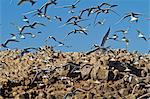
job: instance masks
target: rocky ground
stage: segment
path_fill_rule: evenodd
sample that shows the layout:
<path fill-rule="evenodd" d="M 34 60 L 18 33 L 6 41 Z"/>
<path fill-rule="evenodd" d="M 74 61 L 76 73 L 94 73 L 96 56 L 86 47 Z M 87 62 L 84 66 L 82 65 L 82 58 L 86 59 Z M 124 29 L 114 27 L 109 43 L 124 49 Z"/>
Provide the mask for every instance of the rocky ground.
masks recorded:
<path fill-rule="evenodd" d="M 40 99 L 44 98 L 49 99 L 146 99 L 150 97 L 150 54 L 141 54 L 137 52 L 129 52 L 125 50 L 121 49 L 112 50 L 112 49 L 106 51 L 100 50 L 94 51 L 90 53 L 68 52 L 55 52 L 51 47 L 45 46 L 46 47 L 39 48 L 38 51 L 31 53 L 22 53 L 22 50 L 12 50 L 0 51 L 0 98 L 14 98 L 19 99 L 17 98 L 24 99 L 33 98 Z"/>

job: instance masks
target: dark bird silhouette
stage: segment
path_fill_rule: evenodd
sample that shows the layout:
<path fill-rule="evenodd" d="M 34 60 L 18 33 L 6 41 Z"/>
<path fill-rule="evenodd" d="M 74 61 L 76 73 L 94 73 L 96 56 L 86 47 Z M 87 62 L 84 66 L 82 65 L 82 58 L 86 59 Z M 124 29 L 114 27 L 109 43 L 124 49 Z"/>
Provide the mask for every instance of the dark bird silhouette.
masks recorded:
<path fill-rule="evenodd" d="M 53 17 L 61 22 L 62 20 L 63 19 L 59 16 L 57 16 Z"/>
<path fill-rule="evenodd" d="M 108 38 L 110 31 L 110 26 L 107 32 L 104 36 L 100 45 L 102 47 L 104 47 L 104 45 L 108 39 Z"/>
<path fill-rule="evenodd" d="M 27 35 L 31 35 L 32 38 L 35 38 L 36 36 L 36 35 L 30 32 L 26 33 L 22 33 L 22 34 Z"/>
<path fill-rule="evenodd" d="M 21 34 L 25 28 L 30 28 L 35 29 L 36 24 L 37 25 L 41 25 L 44 26 L 46 25 L 39 22 L 33 22 L 33 23 L 28 25 L 24 25 L 21 27 L 13 23 L 10 24 L 14 25 L 19 31 L 19 34 Z"/>
<path fill-rule="evenodd" d="M 71 24 L 75 26 L 79 26 L 77 27 L 81 28 L 83 27 L 78 24 L 78 23 L 82 21 L 85 21 L 86 19 L 81 20 L 83 19 L 79 20 L 76 21 L 75 19 L 73 22 L 68 22 L 61 26 L 62 28 L 62 26 L 71 25 Z"/>
<path fill-rule="evenodd" d="M 29 19 L 25 16 L 23 16 L 23 22 L 25 22 L 29 24 Z"/>
<path fill-rule="evenodd" d="M 66 22 L 67 23 L 71 21 L 71 20 L 75 20 L 76 21 L 81 19 L 81 17 L 79 16 L 73 16 L 69 18 Z"/>
<path fill-rule="evenodd" d="M 95 19 L 95 23 L 94 21 L 95 26 L 99 24 L 102 25 L 104 25 L 105 21 L 107 20 L 105 19 L 104 18 L 101 22 L 101 20 L 96 22 L 96 21 Z"/>
<path fill-rule="evenodd" d="M 3 46 L 1 47 L 8 48 L 7 45 L 9 42 L 20 42 L 17 40 L 13 39 L 9 39 L 7 40 L 6 41 L 6 42 L 0 45 Z"/>
<path fill-rule="evenodd" d="M 64 40 L 71 34 L 81 33 L 82 34 L 88 35 L 87 30 L 86 28 L 81 28 L 79 29 L 75 29 L 68 33 L 64 38 Z"/>
<path fill-rule="evenodd" d="M 138 34 L 138 38 L 143 38 L 146 42 L 147 40 L 145 36 L 144 37 L 144 32 L 143 34 L 140 30 L 136 29 L 136 30 Z"/>
<path fill-rule="evenodd" d="M 77 1 L 70 5 L 60 6 L 57 8 L 67 8 L 71 9 L 67 12 L 71 12 L 69 11 L 74 12 L 73 9 L 74 9 L 78 6 L 76 6 L 80 1 L 81 0 L 77 0 Z"/>
<path fill-rule="evenodd" d="M 65 44 L 60 41 L 56 40 L 56 38 L 52 36 L 50 36 L 44 41 L 47 42 L 49 40 L 47 39 L 52 39 L 56 42 L 60 44 L 64 44 L 63 45 Z"/>
<path fill-rule="evenodd" d="M 26 53 L 29 53 L 31 49 L 32 50 L 38 50 L 38 48 L 29 47 L 22 50 L 24 51 L 21 52 L 21 56 L 22 56 Z"/>
<path fill-rule="evenodd" d="M 55 2 L 58 0 L 49 0 L 49 1 L 42 5 L 39 10 L 45 9 L 44 10 L 44 15 L 46 15 L 48 6 L 53 4 L 54 5 L 58 4 Z"/>
<path fill-rule="evenodd" d="M 130 27 L 126 28 L 128 29 L 122 29 L 115 31 L 115 33 L 120 32 L 124 35 L 128 33 Z"/>
<path fill-rule="evenodd" d="M 25 2 L 29 2 L 33 5 L 37 2 L 33 0 L 20 0 L 18 3 L 18 5 L 20 5 Z"/>
<path fill-rule="evenodd" d="M 119 5 L 112 5 L 105 2 L 103 2 L 99 5 L 99 9 L 100 8 L 105 5 L 110 7 L 110 8 L 118 6 Z"/>
<path fill-rule="evenodd" d="M 81 10 L 79 15 L 80 17 L 81 18 L 84 13 L 87 12 L 88 12 L 87 16 L 90 16 L 93 12 L 94 14 L 94 10 L 98 8 L 93 7 L 89 7 L 91 8 L 88 8 Z"/>

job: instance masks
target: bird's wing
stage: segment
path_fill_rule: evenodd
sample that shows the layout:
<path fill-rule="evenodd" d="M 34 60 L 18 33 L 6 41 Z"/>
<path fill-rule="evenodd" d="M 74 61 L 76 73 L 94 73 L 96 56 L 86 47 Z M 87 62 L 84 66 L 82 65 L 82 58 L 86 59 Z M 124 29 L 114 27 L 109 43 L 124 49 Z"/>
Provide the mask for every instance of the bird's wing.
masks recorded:
<path fill-rule="evenodd" d="M 114 24 L 117 24 L 126 18 L 130 16 L 129 14 L 124 16 L 123 16 L 119 21 Z"/>
<path fill-rule="evenodd" d="M 111 11 L 117 15 L 120 16 L 118 13 L 111 9 L 109 10 Z"/>
<path fill-rule="evenodd" d="M 10 39 L 6 41 L 4 45 L 6 45 L 10 42 L 20 42 L 18 40 Z"/>
<path fill-rule="evenodd" d="M 25 0 L 20 0 L 17 5 L 19 5 L 23 3 L 24 1 Z"/>
<path fill-rule="evenodd" d="M 110 31 L 110 26 L 107 32 L 103 38 L 100 46 L 102 46 L 103 47 L 109 35 Z"/>
<path fill-rule="evenodd" d="M 73 5 L 77 5 L 80 1 L 81 0 L 77 0 Z"/>

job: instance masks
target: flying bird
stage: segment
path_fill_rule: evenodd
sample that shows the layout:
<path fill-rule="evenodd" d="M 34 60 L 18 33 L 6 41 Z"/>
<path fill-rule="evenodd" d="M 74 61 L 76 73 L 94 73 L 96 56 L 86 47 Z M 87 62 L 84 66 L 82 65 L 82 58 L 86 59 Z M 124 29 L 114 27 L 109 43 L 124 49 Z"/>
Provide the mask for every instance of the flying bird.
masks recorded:
<path fill-rule="evenodd" d="M 17 39 L 16 34 L 11 33 L 10 36 L 11 34 L 11 39 L 16 40 Z"/>
<path fill-rule="evenodd" d="M 76 8 L 76 6 L 80 1 L 81 0 L 77 0 L 77 1 L 70 5 L 61 6 L 58 8 L 62 7 L 60 8 L 70 8 L 72 10 Z"/>
<path fill-rule="evenodd" d="M 68 33 L 67 34 L 64 38 L 64 40 L 71 34 L 81 33 L 87 35 L 89 35 L 87 33 L 87 29 L 83 28 L 79 28 L 81 29 L 75 29 Z"/>
<path fill-rule="evenodd" d="M 79 16 L 73 16 L 69 18 L 66 22 L 67 23 L 74 19 L 76 21 L 81 19 L 81 17 Z"/>
<path fill-rule="evenodd" d="M 128 29 L 122 29 L 115 31 L 115 33 L 120 32 L 124 35 L 128 33 L 130 27 L 126 28 Z"/>
<path fill-rule="evenodd" d="M 39 10 L 42 11 L 40 10 L 44 9 L 44 15 L 46 15 L 48 6 L 53 4 L 54 5 L 58 4 L 55 2 L 58 0 L 49 0 L 49 1 L 42 5 Z"/>
<path fill-rule="evenodd" d="M 123 20 L 129 17 L 130 17 L 129 23 L 130 22 L 134 22 L 134 21 L 138 22 L 139 17 L 136 16 L 141 15 L 143 14 L 139 13 L 129 12 L 131 13 L 128 13 L 125 15 L 116 23 L 114 24 L 117 24 Z"/>
<path fill-rule="evenodd" d="M 25 16 L 23 16 L 23 22 L 25 22 L 29 24 L 29 19 Z"/>
<path fill-rule="evenodd" d="M 119 41 L 117 40 L 118 36 L 119 35 L 113 34 L 113 36 L 112 37 L 108 37 L 108 39 L 112 39 L 116 41 Z"/>
<path fill-rule="evenodd" d="M 118 6 L 119 5 L 112 5 L 105 2 L 103 2 L 99 5 L 99 9 L 100 8 L 105 5 L 110 7 L 110 8 Z"/>
<path fill-rule="evenodd" d="M 31 49 L 32 50 L 38 50 L 38 49 L 33 47 L 29 47 L 22 50 L 24 51 L 21 52 L 21 56 L 22 56 L 26 53 L 29 53 Z"/>
<path fill-rule="evenodd" d="M 32 38 L 35 38 L 36 36 L 36 35 L 30 32 L 26 33 L 22 33 L 25 35 L 31 35 Z"/>
<path fill-rule="evenodd" d="M 126 43 L 126 51 L 127 49 L 129 44 L 129 40 L 124 36 L 124 38 L 123 36 L 121 40 Z"/>
<path fill-rule="evenodd" d="M 104 47 L 104 45 L 108 39 L 108 38 L 110 31 L 110 26 L 109 28 L 105 35 L 104 36 L 100 45 L 102 47 Z"/>
<path fill-rule="evenodd" d="M 20 0 L 18 3 L 18 5 L 20 5 L 25 2 L 29 2 L 33 5 L 37 2 L 33 0 Z"/>
<path fill-rule="evenodd" d="M 7 45 L 9 42 L 20 42 L 17 40 L 11 39 L 7 39 L 9 40 L 6 40 L 6 42 L 0 45 L 3 46 L 1 47 L 8 48 Z"/>
<path fill-rule="evenodd" d="M 105 25 L 104 24 L 106 20 L 107 19 L 103 19 L 101 22 L 101 20 L 96 22 L 97 21 L 94 22 L 95 26 L 99 24 L 101 25 Z"/>
<path fill-rule="evenodd" d="M 55 16 L 54 19 L 56 19 L 60 21 L 61 23 L 62 19 L 60 16 Z"/>
<path fill-rule="evenodd" d="M 143 38 L 146 42 L 147 40 L 145 36 L 144 37 L 144 32 L 143 34 L 140 30 L 136 29 L 136 30 L 138 34 L 138 38 Z"/>
<path fill-rule="evenodd" d="M 63 45 L 65 44 L 60 41 L 56 40 L 56 38 L 52 36 L 50 36 L 44 41 L 47 42 L 49 40 L 47 39 L 52 39 L 56 42 L 60 44 L 64 44 Z"/>

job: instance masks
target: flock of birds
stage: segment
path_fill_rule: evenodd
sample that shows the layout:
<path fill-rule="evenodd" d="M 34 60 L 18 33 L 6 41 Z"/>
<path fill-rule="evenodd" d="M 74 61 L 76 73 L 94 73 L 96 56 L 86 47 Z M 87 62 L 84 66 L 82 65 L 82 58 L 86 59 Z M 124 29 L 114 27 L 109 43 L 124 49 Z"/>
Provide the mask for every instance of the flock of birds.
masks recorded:
<path fill-rule="evenodd" d="M 105 14 L 109 14 L 113 13 L 120 17 L 120 16 L 117 12 L 112 9 L 116 7 L 119 5 L 112 5 L 106 2 L 103 2 L 97 5 L 83 9 L 82 9 L 78 15 L 69 17 L 65 23 L 61 26 L 59 27 L 63 27 L 68 25 L 72 25 L 77 27 L 77 28 L 72 30 L 65 36 L 63 40 L 58 40 L 53 36 L 50 35 L 45 41 L 46 42 L 50 39 L 52 39 L 59 44 L 57 45 L 60 46 L 65 46 L 64 41 L 69 35 L 79 33 L 83 34 L 88 35 L 88 27 L 92 24 L 89 24 L 85 27 L 80 25 L 80 22 L 83 21 L 87 21 L 88 19 L 83 18 L 83 15 L 87 14 L 87 17 L 92 16 L 90 15 L 94 14 L 96 15 L 94 19 L 94 26 L 98 25 L 98 24 L 102 25 L 105 23 L 106 19 L 97 21 L 97 16 L 103 13 Z M 2 47 L 7 48 L 8 48 L 8 44 L 12 42 L 19 42 L 19 41 L 16 36 L 17 35 L 22 39 L 26 39 L 25 38 L 26 35 L 31 35 L 31 37 L 35 39 L 36 35 L 30 32 L 23 32 L 26 30 L 30 28 L 31 29 L 36 29 L 37 26 L 46 26 L 45 24 L 37 21 L 31 23 L 27 16 L 27 15 L 31 15 L 36 16 L 42 18 L 49 19 L 47 20 L 52 21 L 52 17 L 47 14 L 48 10 L 48 8 L 50 5 L 54 5 L 57 6 L 58 7 L 55 8 L 64 8 L 69 9 L 68 12 L 69 13 L 75 13 L 75 10 L 73 9 L 77 8 L 78 3 L 82 0 L 76 0 L 73 4 L 62 6 L 58 6 L 56 5 L 58 5 L 58 0 L 49 0 L 40 7 L 39 8 L 29 12 L 25 13 L 24 14 L 22 21 L 26 23 L 26 24 L 22 26 L 18 26 L 18 25 L 14 23 L 10 23 L 14 26 L 15 26 L 18 31 L 18 34 L 9 34 L 12 36 L 12 37 L 8 39 L 3 43 L 1 45 Z M 116 30 L 112 36 L 109 35 L 111 30 L 111 27 L 108 27 L 108 29 L 104 35 L 104 36 L 100 44 L 98 45 L 95 44 L 94 46 L 102 48 L 106 47 L 104 46 L 106 42 L 107 41 L 111 39 L 112 40 L 118 41 L 125 42 L 126 46 L 127 49 L 129 42 L 129 41 L 126 35 L 128 32 L 130 28 L 131 27 L 129 27 L 125 29 Z M 123 20 L 130 17 L 129 22 L 138 22 L 140 16 L 142 16 L 142 14 L 140 13 L 130 12 L 128 13 L 127 13 L 117 22 L 114 24 L 118 24 Z M 146 41 L 150 40 L 150 37 L 145 37 L 144 33 L 141 30 L 137 29 L 136 28 L 138 38 L 140 38 Z M 32 6 L 38 2 L 34 0 L 19 0 L 18 5 L 18 6 L 28 2 L 31 3 Z M 59 21 L 62 22 L 63 19 L 59 16 L 56 16 L 53 18 Z M 123 35 L 122 39 L 120 40 L 119 41 L 118 37 L 117 33 L 122 33 Z M 36 49 L 32 47 L 33 48 L 27 48 L 23 50 L 27 52 L 28 52 L 29 49 Z M 39 31 L 38 34 L 42 33 L 43 32 Z M 69 47 L 71 46 L 67 46 L 65 47 Z M 149 20 L 149 18 L 146 19 Z"/>

